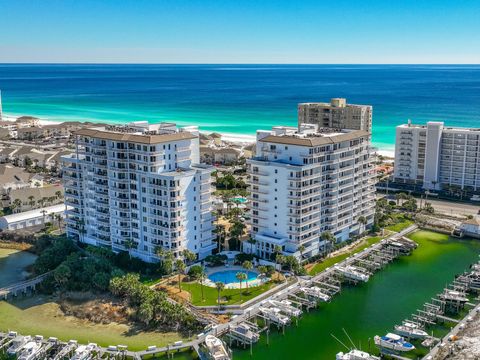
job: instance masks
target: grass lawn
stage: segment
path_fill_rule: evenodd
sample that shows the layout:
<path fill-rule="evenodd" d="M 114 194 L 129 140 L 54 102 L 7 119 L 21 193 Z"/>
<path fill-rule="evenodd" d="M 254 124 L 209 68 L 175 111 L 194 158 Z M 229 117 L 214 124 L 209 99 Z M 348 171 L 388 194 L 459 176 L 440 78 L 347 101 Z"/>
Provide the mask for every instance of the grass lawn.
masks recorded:
<path fill-rule="evenodd" d="M 46 338 L 54 336 L 64 341 L 75 339 L 80 343 L 86 344 L 90 342 L 94 342 L 102 346 L 123 344 L 128 346 L 128 349 L 133 351 L 144 350 L 151 345 L 162 346 L 180 340 L 187 341 L 177 333 L 144 332 L 124 324 L 97 324 L 70 316 L 64 316 L 58 304 L 52 301 L 49 297 L 41 296 L 36 296 L 18 300 L 12 303 L 0 301 L 0 331 L 14 330 L 25 335 L 42 335 Z"/>
<path fill-rule="evenodd" d="M 271 289 L 280 283 L 270 281 L 262 285 L 254 287 L 249 287 L 247 291 L 244 284 L 241 289 L 224 289 L 221 293 L 222 304 L 225 305 L 241 304 Z M 201 285 L 197 282 L 186 282 L 181 285 L 182 289 L 189 292 L 191 295 L 191 304 L 198 306 L 208 306 L 217 305 L 217 300 L 218 292 L 215 288 L 203 285 L 204 301 L 202 301 Z"/>
<path fill-rule="evenodd" d="M 398 232 L 399 232 L 407 228 L 413 224 L 414 222 L 411 220 L 407 219 L 402 216 L 397 217 L 397 219 L 399 222 L 393 225 L 387 226 L 386 229 L 391 231 Z"/>
<path fill-rule="evenodd" d="M 360 245 L 347 253 L 342 254 L 332 257 L 328 258 L 322 262 L 318 263 L 310 270 L 309 275 L 315 275 L 321 272 L 327 268 L 332 266 L 337 263 L 340 262 L 348 257 L 361 251 L 373 244 L 379 242 L 382 238 L 378 236 L 373 237 L 369 237 Z"/>

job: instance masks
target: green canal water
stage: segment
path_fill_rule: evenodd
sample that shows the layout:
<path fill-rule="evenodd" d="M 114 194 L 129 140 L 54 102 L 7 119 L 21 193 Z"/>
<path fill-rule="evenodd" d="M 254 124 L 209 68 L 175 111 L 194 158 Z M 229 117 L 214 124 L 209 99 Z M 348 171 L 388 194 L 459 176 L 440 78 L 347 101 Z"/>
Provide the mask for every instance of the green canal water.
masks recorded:
<path fill-rule="evenodd" d="M 23 280 L 29 275 L 26 269 L 29 265 L 33 264 L 36 258 L 35 255 L 26 251 L 22 251 L 10 249 L 6 249 L 0 248 L 0 288 Z"/>
<path fill-rule="evenodd" d="M 356 287 L 347 287 L 328 304 L 324 304 L 318 309 L 306 314 L 300 319 L 298 327 L 292 326 L 286 329 L 285 336 L 273 330 L 270 334 L 270 345 L 266 346 L 266 337 L 262 336 L 261 342 L 253 347 L 253 359 L 300 359 L 333 360 L 337 352 L 346 350 L 330 335 L 333 334 L 345 344 L 351 346 L 342 329 L 346 331 L 358 347 L 375 352 L 373 341 L 375 335 L 382 335 L 393 330 L 393 326 L 409 316 L 426 301 L 440 292 L 447 283 L 453 280 L 454 276 L 464 270 L 472 263 L 478 260 L 480 249 L 480 240 L 456 240 L 443 235 L 422 231 L 418 231 L 410 236 L 420 245 L 411 256 L 401 258 L 373 276 L 369 282 Z M 238 350 L 234 352 L 234 359 L 246 359 L 251 358 L 248 351 Z M 436 336 L 442 336 L 447 332 L 446 328 L 429 329 Z M 412 357 L 425 354 L 425 349 L 419 349 Z"/>
<path fill-rule="evenodd" d="M 337 353 L 346 350 L 331 335 L 333 334 L 349 347 L 352 347 L 343 330 L 344 328 L 357 347 L 375 354 L 377 352 L 372 339 L 376 335 L 383 335 L 393 330 L 394 325 L 400 323 L 443 289 L 446 284 L 452 281 L 455 275 L 467 269 L 470 264 L 477 261 L 480 253 L 480 240 L 453 239 L 441 234 L 424 231 L 418 231 L 409 236 L 420 245 L 410 256 L 400 258 L 373 276 L 368 283 L 353 287 L 346 287 L 329 303 L 302 315 L 297 326 L 293 325 L 285 329 L 285 335 L 273 328 L 270 333 L 268 346 L 266 342 L 266 335 L 262 334 L 260 342 L 253 346 L 253 357 L 249 351 L 233 347 L 233 359 L 238 360 L 246 359 L 265 360 L 277 359 L 326 360 L 334 360 Z M 427 329 L 437 337 L 445 335 L 449 330 L 448 325 Z M 422 357 L 428 351 L 415 343 L 417 349 L 408 356 L 414 359 Z M 191 354 L 176 354 L 175 359 L 191 359 Z"/>

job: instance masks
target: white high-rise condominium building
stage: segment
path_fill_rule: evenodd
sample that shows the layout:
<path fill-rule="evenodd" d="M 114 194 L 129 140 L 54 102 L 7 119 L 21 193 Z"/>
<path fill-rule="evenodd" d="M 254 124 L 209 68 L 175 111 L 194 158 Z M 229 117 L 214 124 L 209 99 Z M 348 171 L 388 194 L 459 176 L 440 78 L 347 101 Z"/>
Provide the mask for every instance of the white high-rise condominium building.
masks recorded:
<path fill-rule="evenodd" d="M 327 127 L 341 129 L 346 129 L 363 130 L 371 133 L 372 125 L 372 106 L 368 105 L 363 105 L 347 104 L 346 99 L 342 98 L 333 98 L 330 103 L 317 102 L 313 103 L 304 103 L 298 104 L 298 125 L 305 123 L 316 124 L 320 127 Z"/>
<path fill-rule="evenodd" d="M 445 189 L 451 186 L 474 192 L 478 192 L 480 188 L 480 129 L 445 127 L 443 122 L 429 122 L 425 125 L 414 125 L 410 123 L 396 127 L 396 136 L 395 159 L 394 177 L 396 181 L 401 182 L 422 185 L 424 189 L 431 190 Z"/>
<path fill-rule="evenodd" d="M 311 124 L 303 124 L 298 129 L 293 127 L 273 127 L 271 131 L 257 131 L 256 156 L 247 161 L 250 185 L 251 235 L 256 240 L 255 244 L 244 242 L 245 251 L 251 251 L 263 258 L 270 258 L 277 245 L 281 247 L 285 255 L 303 256 L 308 257 L 317 254 L 323 246 L 322 233 L 328 231 L 332 233 L 338 241 L 343 241 L 354 235 L 361 233 L 373 223 L 375 200 L 375 178 L 370 133 L 362 130 L 340 130 L 321 128 Z M 300 255 L 299 245 L 305 246 Z"/>
<path fill-rule="evenodd" d="M 65 190 L 65 203 L 74 209 L 66 211 L 66 227 L 67 235 L 89 244 L 110 248 L 114 251 L 130 250 L 133 255 L 150 262 L 158 260 L 156 253 L 157 246 L 172 251 L 178 258 L 184 249 L 189 249 L 201 259 L 210 254 L 215 247 L 213 240 L 213 222 L 211 198 L 211 167 L 199 164 L 199 135 L 196 127 L 178 129 L 175 124 L 165 123 L 150 126 L 147 122 L 137 122 L 122 126 L 105 126 L 76 131 L 76 155 L 63 158 L 63 175 Z"/>

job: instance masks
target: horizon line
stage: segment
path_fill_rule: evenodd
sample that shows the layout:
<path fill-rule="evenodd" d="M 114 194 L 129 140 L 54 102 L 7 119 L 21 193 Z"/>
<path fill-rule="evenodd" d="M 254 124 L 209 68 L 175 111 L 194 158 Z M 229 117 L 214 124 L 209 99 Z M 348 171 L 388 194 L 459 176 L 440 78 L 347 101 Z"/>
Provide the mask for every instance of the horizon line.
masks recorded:
<path fill-rule="evenodd" d="M 339 66 L 373 66 L 377 65 L 390 66 L 411 66 L 415 65 L 430 66 L 480 66 L 480 63 L 275 63 L 271 62 L 257 63 L 229 63 L 221 62 L 217 63 L 203 62 L 176 62 L 178 63 L 171 62 L 159 63 L 151 62 L 59 62 L 0 62 L 0 65 L 258 65 L 310 65 L 314 66 L 318 65 Z"/>

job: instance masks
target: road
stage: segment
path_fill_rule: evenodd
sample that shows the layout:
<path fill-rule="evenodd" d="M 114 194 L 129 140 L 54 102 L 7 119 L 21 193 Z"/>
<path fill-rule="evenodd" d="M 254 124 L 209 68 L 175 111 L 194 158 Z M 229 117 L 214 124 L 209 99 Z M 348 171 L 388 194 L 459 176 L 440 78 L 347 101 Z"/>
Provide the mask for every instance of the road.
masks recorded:
<path fill-rule="evenodd" d="M 427 202 L 431 203 L 434 208 L 436 212 L 448 215 L 456 215 L 454 214 L 463 215 L 477 215 L 480 208 L 480 203 L 477 205 L 467 203 L 463 203 L 445 200 L 440 200 L 432 198 L 428 198 Z M 385 196 L 383 194 L 377 194 L 377 198 Z M 417 198 L 417 203 L 420 207 L 420 200 L 422 199 Z M 422 200 L 422 205 L 424 202 Z M 394 200 L 394 198 L 391 199 Z"/>
<path fill-rule="evenodd" d="M 480 204 L 478 205 L 454 202 L 450 201 L 433 199 L 427 199 L 428 202 L 432 204 L 436 212 L 451 215 L 457 214 L 462 215 L 477 215 L 480 208 Z M 421 199 L 417 199 L 417 203 L 419 203 Z"/>

